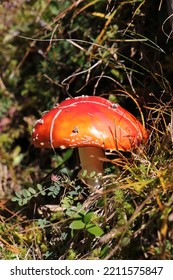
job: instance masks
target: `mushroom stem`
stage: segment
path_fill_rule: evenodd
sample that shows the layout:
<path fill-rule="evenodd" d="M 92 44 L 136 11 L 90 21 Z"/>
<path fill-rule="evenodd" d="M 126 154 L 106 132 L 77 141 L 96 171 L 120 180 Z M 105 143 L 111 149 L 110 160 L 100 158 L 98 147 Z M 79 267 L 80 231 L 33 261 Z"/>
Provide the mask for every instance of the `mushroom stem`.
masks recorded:
<path fill-rule="evenodd" d="M 94 187 L 100 186 L 101 182 L 100 175 L 103 175 L 104 171 L 103 170 L 103 161 L 100 159 L 105 157 L 103 148 L 91 147 L 80 147 L 82 148 L 78 148 L 80 161 L 81 163 L 81 170 L 78 175 L 81 179 L 82 178 L 82 174 L 85 169 L 87 172 L 87 178 L 86 178 L 84 178 L 86 183 Z M 95 174 L 92 178 L 88 178 L 89 177 L 91 173 L 91 172 L 95 172 Z"/>

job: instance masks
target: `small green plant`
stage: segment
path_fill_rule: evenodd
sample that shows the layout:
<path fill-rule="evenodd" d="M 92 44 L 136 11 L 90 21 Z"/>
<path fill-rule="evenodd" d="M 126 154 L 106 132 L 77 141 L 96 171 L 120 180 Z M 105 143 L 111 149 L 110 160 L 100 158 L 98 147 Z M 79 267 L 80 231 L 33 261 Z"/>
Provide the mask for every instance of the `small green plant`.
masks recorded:
<path fill-rule="evenodd" d="M 35 188 L 29 187 L 28 189 L 24 189 L 18 192 L 15 192 L 15 196 L 10 199 L 14 202 L 16 202 L 20 205 L 18 206 L 22 206 L 28 203 L 31 199 L 35 197 L 35 198 L 40 194 L 44 196 L 45 194 L 46 196 L 46 192 L 43 189 L 42 185 L 41 184 L 37 184 L 36 186 L 37 190 L 33 189 Z"/>
<path fill-rule="evenodd" d="M 14 202 L 16 202 L 20 205 L 18 206 L 22 206 L 26 204 L 33 198 L 39 197 L 37 196 L 39 195 L 44 196 L 47 194 L 48 196 L 52 196 L 54 198 L 57 196 L 60 190 L 62 182 L 54 182 L 50 187 L 44 188 L 41 184 L 37 184 L 36 187 L 36 189 L 32 187 L 27 188 L 29 189 L 24 189 L 18 192 L 15 192 L 15 196 L 10 199 Z"/>
<path fill-rule="evenodd" d="M 74 231 L 77 230 L 84 230 L 93 235 L 97 237 L 101 236 L 105 233 L 104 232 L 100 226 L 98 224 L 94 223 L 95 216 L 94 212 L 90 212 L 80 211 L 81 212 L 77 212 L 73 217 L 73 221 L 70 223 L 69 227 L 72 231 L 71 232 L 72 236 L 74 235 Z"/>

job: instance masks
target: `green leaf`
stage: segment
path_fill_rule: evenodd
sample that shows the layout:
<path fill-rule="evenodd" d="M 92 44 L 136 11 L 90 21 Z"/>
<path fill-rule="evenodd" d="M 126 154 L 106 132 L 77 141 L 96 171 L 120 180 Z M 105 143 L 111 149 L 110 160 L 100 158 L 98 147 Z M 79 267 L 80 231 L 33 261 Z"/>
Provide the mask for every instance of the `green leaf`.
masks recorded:
<path fill-rule="evenodd" d="M 77 230 L 82 229 L 86 226 L 85 225 L 81 220 L 76 220 L 72 222 L 69 227 L 72 229 L 76 229 Z"/>
<path fill-rule="evenodd" d="M 46 227 L 44 226 L 49 222 L 45 219 L 39 219 L 37 220 L 38 226 L 40 226 L 42 228 Z"/>
<path fill-rule="evenodd" d="M 12 197 L 11 200 L 12 201 L 14 202 L 20 200 L 16 197 Z"/>
<path fill-rule="evenodd" d="M 49 196 L 53 196 L 53 192 L 52 191 L 46 194 Z"/>
<path fill-rule="evenodd" d="M 88 224 L 87 223 L 86 228 L 89 233 L 94 235 L 98 237 L 99 236 L 103 235 L 104 233 L 102 229 L 97 225 L 92 224 Z"/>
<path fill-rule="evenodd" d="M 84 216 L 84 220 L 83 218 L 85 224 L 88 224 L 91 220 L 92 217 L 94 213 L 93 212 L 89 212 Z"/>
<path fill-rule="evenodd" d="M 34 188 L 30 187 L 29 186 L 28 190 L 30 193 L 35 195 L 36 194 L 36 190 Z"/>
<path fill-rule="evenodd" d="M 126 247 L 130 242 L 130 239 L 128 235 L 127 237 L 125 236 L 121 241 L 121 245 L 122 247 Z"/>
<path fill-rule="evenodd" d="M 23 206 L 23 205 L 27 204 L 28 201 L 27 198 L 23 198 L 25 199 L 20 199 L 18 202 L 19 206 Z"/>
<path fill-rule="evenodd" d="M 66 161 L 71 157 L 73 153 L 73 149 L 68 149 L 64 152 L 63 157 L 64 161 Z"/>
<path fill-rule="evenodd" d="M 31 197 L 31 196 L 30 192 L 26 189 L 24 189 L 23 188 L 22 193 L 25 198 L 30 197 Z"/>
<path fill-rule="evenodd" d="M 71 209 L 73 202 L 73 198 L 70 196 L 66 196 L 68 197 L 64 197 L 61 202 L 61 206 L 66 209 Z"/>
<path fill-rule="evenodd" d="M 81 174 L 82 177 L 86 177 L 87 175 L 87 170 L 83 170 Z"/>
<path fill-rule="evenodd" d="M 37 188 L 40 192 L 41 190 L 42 192 L 43 188 L 41 184 L 37 184 Z"/>
<path fill-rule="evenodd" d="M 21 196 L 21 192 L 15 192 L 15 194 L 17 198 L 21 198 L 22 194 Z"/>
<path fill-rule="evenodd" d="M 23 205 L 23 200 L 21 198 L 18 202 L 19 206 L 23 206 L 24 204 Z"/>
<path fill-rule="evenodd" d="M 94 172 L 93 170 L 89 175 L 90 178 L 93 178 L 96 174 L 95 170 Z"/>
<path fill-rule="evenodd" d="M 100 257 L 103 258 L 105 257 L 109 249 L 109 247 L 107 243 L 105 246 L 103 246 L 102 250 L 100 252 Z"/>
<path fill-rule="evenodd" d="M 25 198 L 22 200 L 22 205 L 23 205 L 27 204 L 28 200 L 29 199 Z"/>
<path fill-rule="evenodd" d="M 40 191 L 40 194 L 44 196 L 46 195 L 46 192 L 44 191 Z"/>

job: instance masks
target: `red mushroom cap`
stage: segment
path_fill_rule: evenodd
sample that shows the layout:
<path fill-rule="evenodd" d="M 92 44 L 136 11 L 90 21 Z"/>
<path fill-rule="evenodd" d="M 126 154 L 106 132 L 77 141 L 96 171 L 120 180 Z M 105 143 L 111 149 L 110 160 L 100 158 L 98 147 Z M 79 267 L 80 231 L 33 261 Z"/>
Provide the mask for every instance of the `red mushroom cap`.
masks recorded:
<path fill-rule="evenodd" d="M 33 144 L 37 147 L 48 148 L 55 148 L 60 147 L 64 148 L 71 147 L 100 147 L 106 150 L 122 150 L 127 151 L 146 141 L 148 137 L 148 132 L 138 120 L 130 113 L 123 108 L 118 103 L 113 103 L 101 97 L 91 96 L 80 96 L 82 97 L 69 98 L 57 105 L 43 116 L 40 120 L 37 121 L 32 133 Z"/>

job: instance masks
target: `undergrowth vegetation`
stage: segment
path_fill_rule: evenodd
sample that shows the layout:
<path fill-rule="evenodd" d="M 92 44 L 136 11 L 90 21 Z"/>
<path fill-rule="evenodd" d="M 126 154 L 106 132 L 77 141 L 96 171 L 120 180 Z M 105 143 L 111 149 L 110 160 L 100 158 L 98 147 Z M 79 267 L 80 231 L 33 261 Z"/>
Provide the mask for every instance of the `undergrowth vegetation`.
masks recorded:
<path fill-rule="evenodd" d="M 41 0 L 20 0 L 4 1 L 0 4 L 0 33 L 1 37 L 0 56 L 0 259 L 156 259 L 173 259 L 173 114 L 172 110 L 173 100 L 172 83 L 173 65 L 172 60 L 173 40 L 165 35 L 170 33 L 172 27 L 166 19 L 168 15 L 165 1 L 144 0 L 114 1 L 92 0 L 65 1 Z M 77 175 L 80 169 L 76 149 L 61 150 L 37 149 L 32 145 L 31 132 L 36 120 L 46 111 L 66 98 L 81 95 L 98 95 L 119 103 L 138 118 L 148 128 L 149 138 L 146 144 L 129 153 L 115 151 L 107 153 L 104 164 L 105 173 L 102 179 L 103 183 L 101 187 L 96 189 L 83 183 L 86 176 L 93 177 L 94 173 L 88 174 L 84 172 L 83 179 L 78 179 Z"/>

